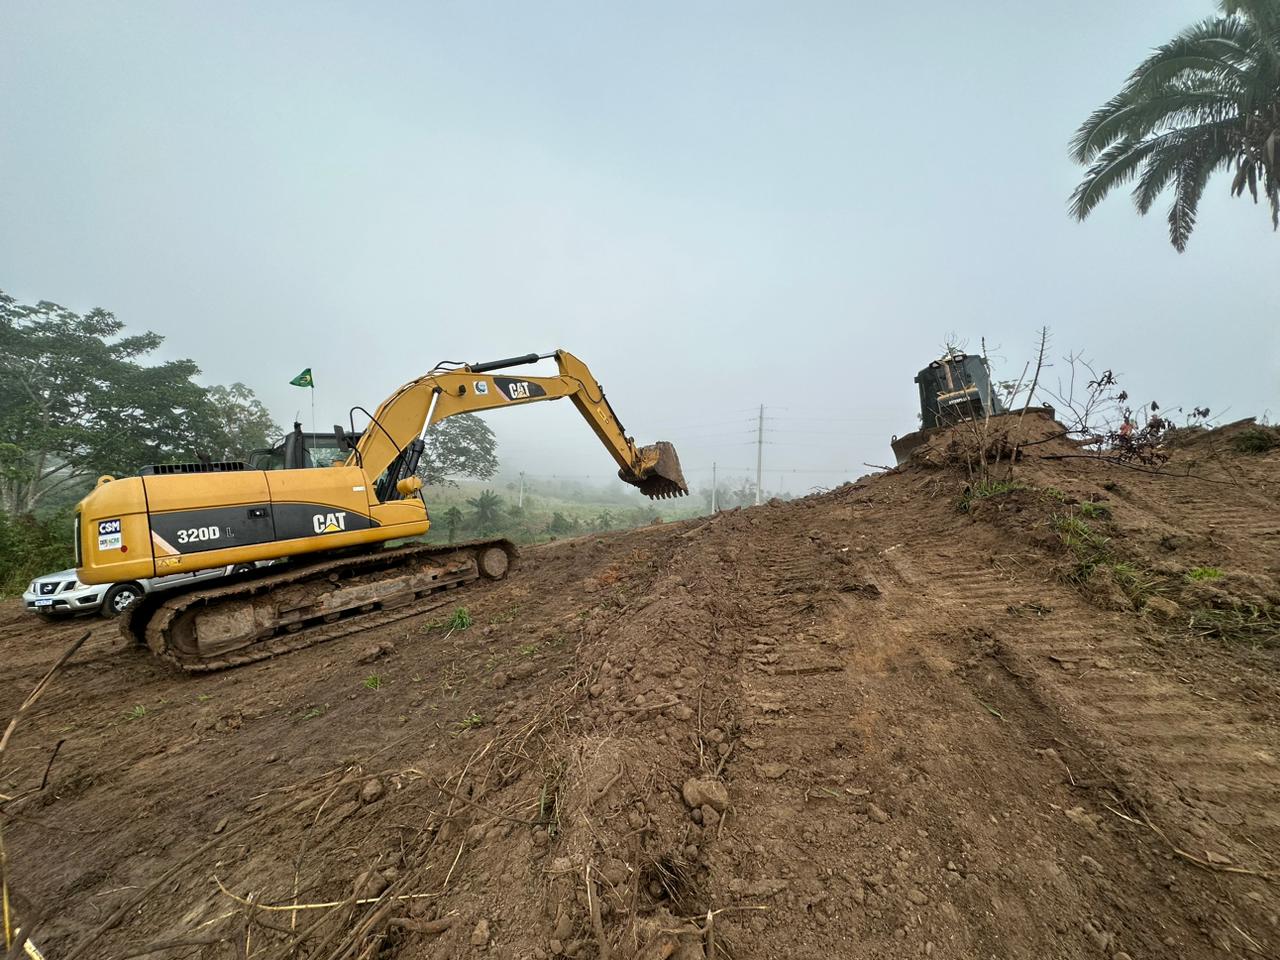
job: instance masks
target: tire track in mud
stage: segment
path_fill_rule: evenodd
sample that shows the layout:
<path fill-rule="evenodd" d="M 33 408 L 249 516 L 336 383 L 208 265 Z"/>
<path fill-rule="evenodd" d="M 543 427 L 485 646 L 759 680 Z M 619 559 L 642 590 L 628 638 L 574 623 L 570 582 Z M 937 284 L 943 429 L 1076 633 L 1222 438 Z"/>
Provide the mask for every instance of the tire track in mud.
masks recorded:
<path fill-rule="evenodd" d="M 990 630 L 996 639 L 995 657 L 1069 734 L 1076 752 L 1115 779 L 1114 800 L 1138 800 L 1144 815 L 1154 816 L 1175 843 L 1218 865 L 1241 864 L 1266 873 L 1278 866 L 1264 851 L 1280 848 L 1280 820 L 1274 800 L 1280 787 L 1280 764 L 1273 744 L 1260 736 L 1242 706 L 1197 696 L 1192 685 L 1170 677 L 1157 652 L 1137 634 L 1135 618 L 1099 611 L 1056 583 L 973 562 L 960 567 L 944 562 L 922 541 L 904 544 L 892 566 L 909 583 L 928 590 L 934 603 L 973 629 Z M 1266 943 L 1267 918 L 1251 898 L 1242 898 L 1211 939 L 1251 950 L 1251 942 L 1228 931 L 1251 928 L 1255 943 Z M 965 531 L 957 526 L 952 535 L 961 538 Z"/>
<path fill-rule="evenodd" d="M 712 855 L 711 901 L 714 906 L 766 907 L 730 924 L 740 956 L 1095 956 L 1099 947 L 1151 955 L 1195 935 L 1194 931 L 1134 922 L 1150 902 L 1178 914 L 1195 912 L 1159 886 L 1155 872 L 1107 834 L 1081 808 L 1077 792 L 1042 750 L 1071 732 L 1030 698 L 995 716 L 966 673 L 989 662 L 986 650 L 955 647 L 969 631 L 980 643 L 981 623 L 1009 603 L 1014 586 L 1005 575 L 943 563 L 957 585 L 944 591 L 927 572 L 931 551 L 903 543 L 881 560 L 847 522 L 832 525 L 797 509 L 753 538 L 750 567 L 763 572 L 750 602 L 761 625 L 756 657 L 746 656 L 737 673 L 742 750 L 729 766 L 734 807 L 724 842 Z M 1124 878 L 1130 889 L 1122 896 L 1093 870 Z M 1006 683 L 998 688 L 1005 701 L 1017 696 Z M 800 532 L 813 518 L 821 527 Z"/>

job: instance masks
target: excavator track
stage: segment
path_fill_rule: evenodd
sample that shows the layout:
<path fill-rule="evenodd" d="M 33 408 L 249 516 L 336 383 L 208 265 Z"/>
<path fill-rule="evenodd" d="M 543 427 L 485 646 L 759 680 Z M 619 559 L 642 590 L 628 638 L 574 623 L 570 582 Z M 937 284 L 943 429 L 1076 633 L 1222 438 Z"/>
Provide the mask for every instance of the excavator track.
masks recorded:
<path fill-rule="evenodd" d="M 127 638 L 145 645 L 159 658 L 190 674 L 226 669 L 280 655 L 436 608 L 448 602 L 443 594 L 481 579 L 503 579 L 516 555 L 512 542 L 501 539 L 464 542 L 446 547 L 415 545 L 327 559 L 277 570 L 269 568 L 210 587 L 148 595 L 123 614 L 120 627 Z"/>

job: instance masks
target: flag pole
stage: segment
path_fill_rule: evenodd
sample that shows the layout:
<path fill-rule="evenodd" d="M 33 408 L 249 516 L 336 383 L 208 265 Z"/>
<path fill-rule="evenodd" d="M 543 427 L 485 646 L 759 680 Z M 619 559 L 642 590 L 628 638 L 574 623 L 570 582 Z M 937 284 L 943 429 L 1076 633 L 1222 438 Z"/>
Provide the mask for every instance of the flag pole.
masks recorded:
<path fill-rule="evenodd" d="M 313 376 L 310 390 L 311 396 L 311 423 L 313 436 L 315 433 L 315 411 L 314 388 L 314 379 Z"/>

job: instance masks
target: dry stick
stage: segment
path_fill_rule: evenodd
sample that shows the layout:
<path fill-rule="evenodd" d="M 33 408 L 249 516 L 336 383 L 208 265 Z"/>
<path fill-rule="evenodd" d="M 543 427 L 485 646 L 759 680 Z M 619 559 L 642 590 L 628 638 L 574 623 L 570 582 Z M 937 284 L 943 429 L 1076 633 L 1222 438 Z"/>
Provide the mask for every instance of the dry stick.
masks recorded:
<path fill-rule="evenodd" d="M 1162 830 L 1154 825 L 1144 814 L 1141 820 L 1134 818 L 1107 804 L 1103 804 L 1109 811 L 1128 822 L 1144 826 L 1156 833 L 1175 854 L 1193 864 L 1209 871 L 1258 877 L 1269 882 L 1275 881 L 1279 875 L 1272 871 L 1259 871 L 1247 868 L 1215 864 L 1197 857 L 1174 844 Z"/>
<path fill-rule="evenodd" d="M 354 899 L 348 898 L 343 900 L 311 903 L 300 903 L 296 902 L 276 905 L 265 905 L 239 895 L 228 889 L 218 877 L 213 876 L 215 883 L 224 895 L 243 906 L 250 907 L 256 911 L 287 912 L 306 910 L 330 909 L 350 905 L 365 905 L 378 903 L 384 900 L 403 901 L 438 897 L 441 892 L 399 895 L 389 898 L 384 896 Z"/>
<path fill-rule="evenodd" d="M 725 753 L 721 758 L 713 776 L 718 778 L 725 766 L 732 752 L 738 741 L 734 740 L 729 746 Z"/>
<path fill-rule="evenodd" d="M 1022 434 L 1022 424 L 1038 386 L 1047 345 L 1048 327 L 1042 327 L 1041 334 L 1041 340 L 1035 372 L 1032 379 L 1023 408 L 1019 416 L 1015 441 L 1010 460 L 1011 469 L 1016 460 Z"/>
<path fill-rule="evenodd" d="M 101 935 L 118 925 L 125 916 L 180 871 L 205 854 L 227 840 L 261 821 L 298 805 L 297 799 L 291 796 L 285 801 L 267 808 L 202 845 L 158 877 L 138 894 L 122 905 L 104 921 L 83 941 L 72 949 L 62 960 L 75 960 L 84 955 L 88 949 Z M 304 785 L 332 775 L 332 770 L 317 778 L 294 785 L 285 790 L 290 793 Z"/>
<path fill-rule="evenodd" d="M 428 779 L 436 789 L 461 802 L 475 807 L 485 813 L 497 818 L 518 824 L 535 826 L 540 824 L 541 820 L 531 820 L 516 818 L 500 813 L 474 800 L 469 799 L 445 787 L 441 784 L 431 781 L 423 774 L 415 769 L 411 772 L 422 774 L 424 779 Z M 453 815 L 446 815 L 447 819 Z"/>
<path fill-rule="evenodd" d="M 40 786 L 11 797 L 0 797 L 0 813 L 8 812 L 6 808 L 8 804 L 12 804 L 24 799 L 29 796 L 42 792 L 47 786 L 52 766 L 61 748 L 66 742 L 65 738 L 58 741 L 51 754 L 41 780 Z"/>
<path fill-rule="evenodd" d="M 56 673 L 79 649 L 90 637 L 90 632 L 86 631 L 64 651 L 24 700 L 8 724 L 0 741 L 0 759 L 1 761 L 22 715 L 36 703 Z M 6 951 L 14 947 L 14 928 L 10 899 L 7 858 L 3 835 L 3 825 L 0 821 L 0 913 L 2 917 Z M 24 936 L 23 945 L 30 940 L 30 923 Z"/>
<path fill-rule="evenodd" d="M 300 888 L 300 873 L 310 838 L 318 823 L 320 817 L 329 802 L 341 788 L 340 782 L 325 798 L 319 806 L 308 832 L 304 835 L 295 864 L 293 899 L 297 900 Z M 290 924 L 290 930 L 296 930 L 297 914 L 295 910 L 291 915 Z"/>
<path fill-rule="evenodd" d="M 593 898 L 594 884 L 591 878 L 591 865 L 589 862 L 586 868 L 586 883 L 589 911 L 594 932 L 598 943 L 600 960 L 611 960 L 611 949 L 603 928 L 598 894 Z"/>

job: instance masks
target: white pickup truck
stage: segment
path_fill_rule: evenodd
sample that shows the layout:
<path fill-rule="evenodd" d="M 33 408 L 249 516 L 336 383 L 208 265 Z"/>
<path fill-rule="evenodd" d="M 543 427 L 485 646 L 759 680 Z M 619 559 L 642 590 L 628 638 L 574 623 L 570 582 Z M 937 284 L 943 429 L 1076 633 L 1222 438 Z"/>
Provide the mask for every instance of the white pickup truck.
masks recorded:
<path fill-rule="evenodd" d="M 254 564 L 240 564 L 166 576 L 111 584 L 87 585 L 78 581 L 74 568 L 42 576 L 32 581 L 23 596 L 25 609 L 29 612 L 51 617 L 98 612 L 107 617 L 116 616 L 145 594 L 169 589 L 197 581 L 220 577 L 253 569 Z"/>

